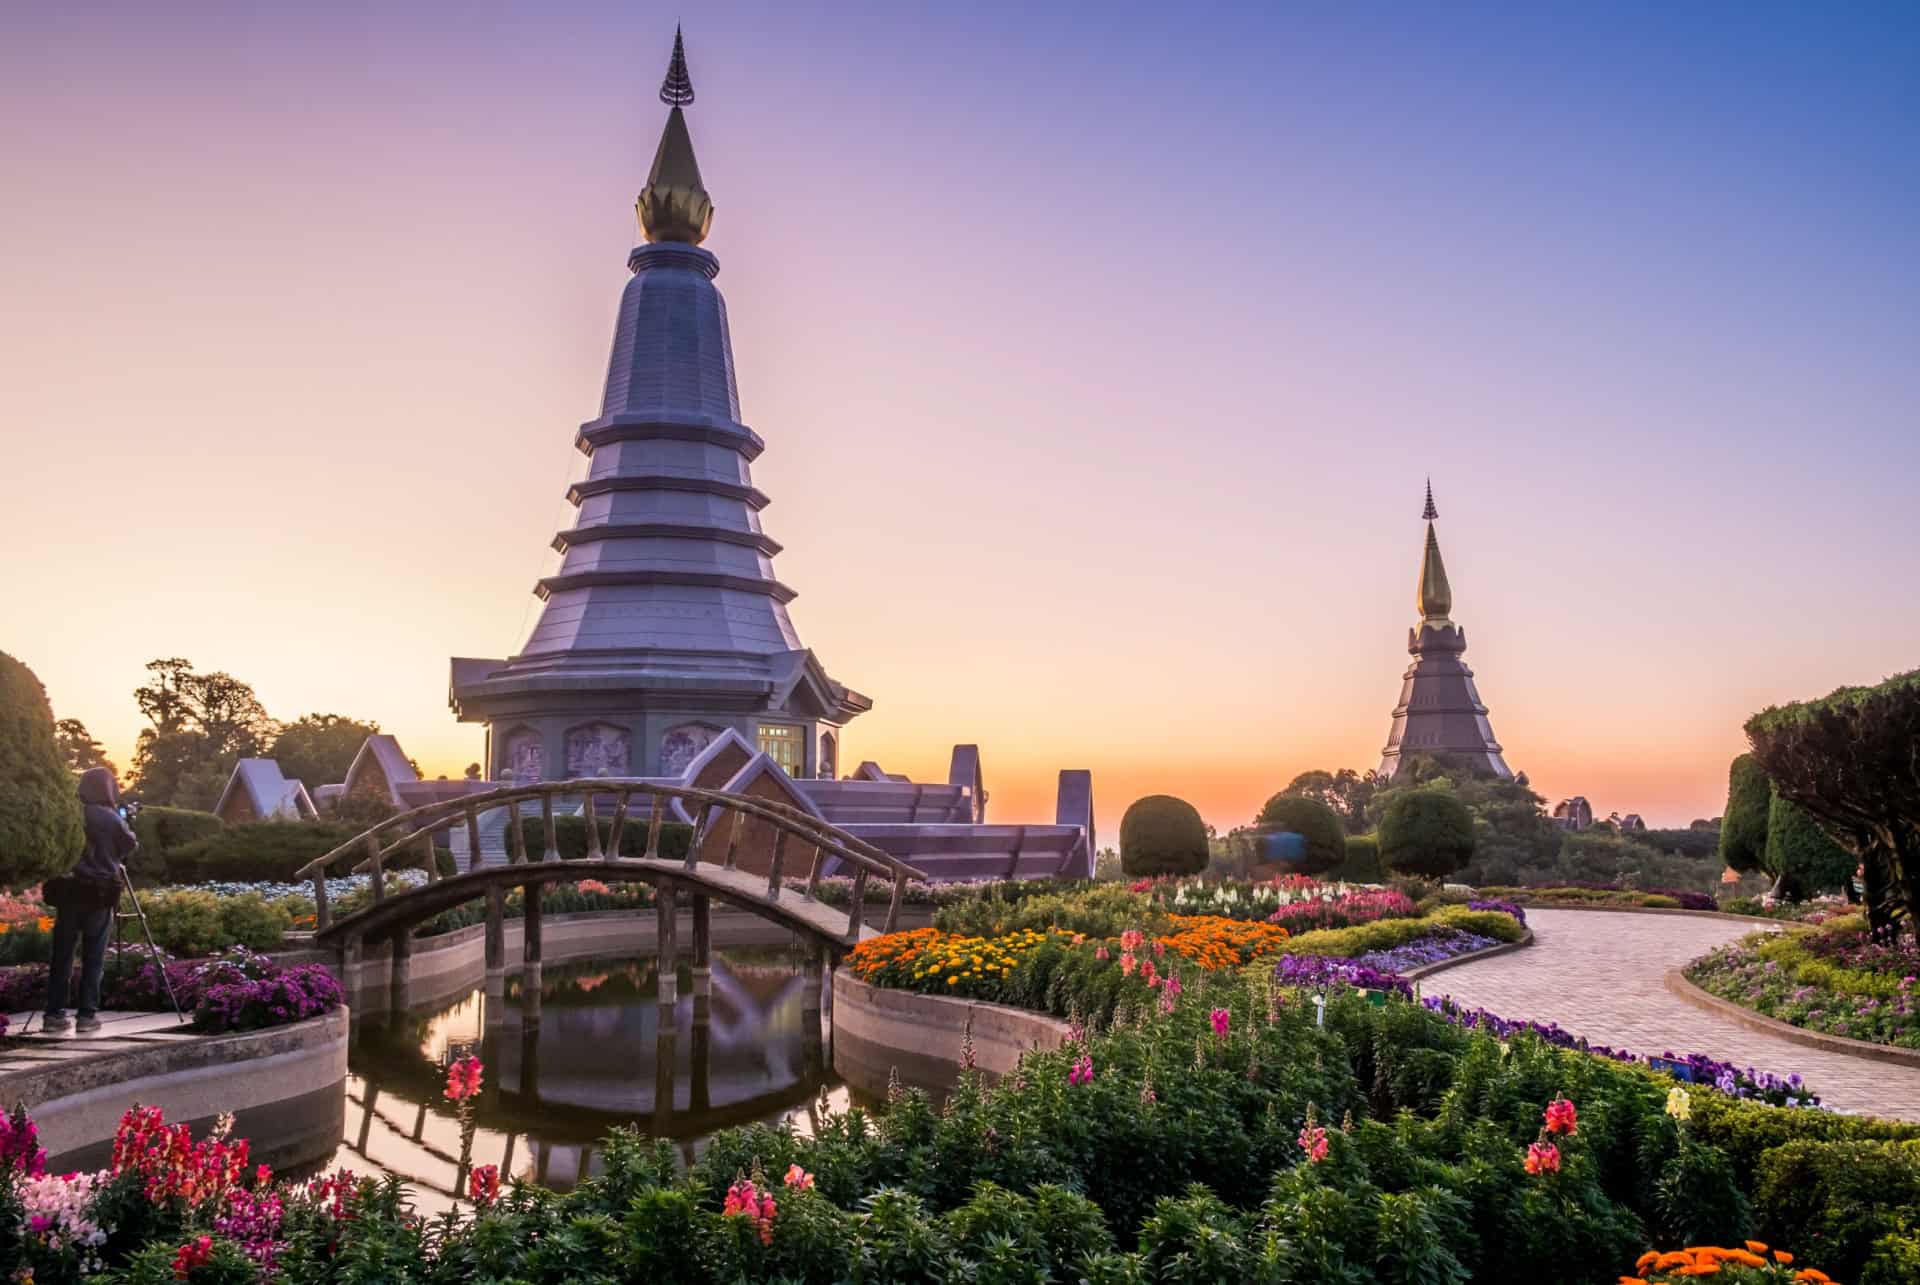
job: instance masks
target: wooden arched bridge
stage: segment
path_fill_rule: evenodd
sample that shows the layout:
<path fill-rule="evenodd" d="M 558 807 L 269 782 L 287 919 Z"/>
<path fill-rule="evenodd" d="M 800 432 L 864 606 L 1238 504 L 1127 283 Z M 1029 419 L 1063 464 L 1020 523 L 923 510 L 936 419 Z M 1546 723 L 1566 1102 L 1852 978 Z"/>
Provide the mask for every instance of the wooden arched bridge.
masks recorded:
<path fill-rule="evenodd" d="M 684 896 L 692 913 L 694 965 L 703 970 L 710 958 L 709 908 L 714 898 L 787 927 L 833 958 L 877 932 L 864 919 L 866 888 L 876 878 L 891 885 L 884 932 L 896 929 L 908 880 L 925 878 L 921 871 L 804 811 L 778 801 L 641 779 L 589 778 L 508 786 L 429 804 L 391 817 L 301 868 L 299 877 L 312 879 L 317 911 L 316 944 L 338 948 L 350 972 L 367 940 L 391 940 L 396 983 L 404 974 L 414 925 L 476 898 L 486 900 L 486 962 L 490 976 L 504 968 L 504 908 L 509 889 L 525 889 L 523 945 L 526 964 L 538 967 L 541 959 L 541 887 L 583 879 L 648 884 L 655 889 L 659 948 L 663 957 L 675 958 L 678 910 Z M 326 871 L 358 856 L 353 872 L 370 874 L 371 901 L 352 913 L 335 917 L 327 897 Z M 442 877 L 434 858 L 433 836 L 457 825 L 465 828 L 468 868 Z M 481 860 L 481 818 L 496 810 L 506 810 L 507 862 L 489 865 Z M 843 908 L 819 900 L 821 872 L 834 857 L 852 873 L 851 901 Z M 576 809 L 585 821 L 585 857 L 565 860 L 559 850 L 556 814 Z M 684 857 L 662 857 L 662 834 L 676 804 L 694 822 Z M 423 868 L 427 882 L 396 893 L 385 888 L 387 872 Z M 522 823 L 530 804 L 539 807 L 543 850 L 532 852 Z M 645 826 L 645 845 L 639 856 L 620 855 L 637 826 Z M 600 820 L 609 807 L 611 820 L 603 840 Z"/>

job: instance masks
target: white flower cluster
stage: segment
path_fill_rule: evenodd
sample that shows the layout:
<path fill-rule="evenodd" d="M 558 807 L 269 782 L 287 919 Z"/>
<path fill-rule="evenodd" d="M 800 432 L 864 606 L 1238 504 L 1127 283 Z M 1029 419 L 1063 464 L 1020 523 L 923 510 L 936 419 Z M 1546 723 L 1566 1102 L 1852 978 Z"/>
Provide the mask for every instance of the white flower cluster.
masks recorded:
<path fill-rule="evenodd" d="M 103 1175 L 94 1173 L 77 1173 L 65 1176 L 46 1176 L 23 1179 L 15 1189 L 21 1205 L 21 1233 L 37 1237 L 51 1249 L 73 1248 L 81 1252 L 83 1274 L 99 1270 L 104 1266 L 97 1257 L 83 1252 L 105 1244 L 107 1232 L 91 1219 L 88 1211 Z"/>
<path fill-rule="evenodd" d="M 310 882 L 241 881 L 216 881 L 192 884 L 172 884 L 165 887 L 164 892 L 199 891 L 225 897 L 254 893 L 270 901 L 288 897 L 302 897 L 311 900 L 314 889 Z M 335 900 L 366 891 L 370 886 L 371 875 L 361 874 L 327 879 L 326 887 L 329 900 Z M 387 874 L 387 887 L 415 887 L 424 884 L 428 878 L 422 869 L 407 869 Z"/>

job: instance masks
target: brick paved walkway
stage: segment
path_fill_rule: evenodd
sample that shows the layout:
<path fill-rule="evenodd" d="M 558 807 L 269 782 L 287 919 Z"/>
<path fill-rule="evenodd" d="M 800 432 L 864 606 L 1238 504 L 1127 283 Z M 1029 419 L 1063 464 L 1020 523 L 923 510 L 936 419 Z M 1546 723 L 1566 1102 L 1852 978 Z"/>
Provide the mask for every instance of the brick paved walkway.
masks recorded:
<path fill-rule="evenodd" d="M 1753 928 L 1737 922 L 1698 917 L 1529 909 L 1528 920 L 1535 933 L 1534 947 L 1445 970 L 1423 985 L 1424 995 L 1445 995 L 1509 1018 L 1554 1021 L 1578 1036 L 1642 1053 L 1695 1052 L 1782 1075 L 1799 1072 L 1829 1108 L 1920 1121 L 1920 1069 L 1811 1048 L 1744 1027 L 1680 1000 L 1664 988 L 1664 973 L 1720 945 L 1744 937 Z"/>

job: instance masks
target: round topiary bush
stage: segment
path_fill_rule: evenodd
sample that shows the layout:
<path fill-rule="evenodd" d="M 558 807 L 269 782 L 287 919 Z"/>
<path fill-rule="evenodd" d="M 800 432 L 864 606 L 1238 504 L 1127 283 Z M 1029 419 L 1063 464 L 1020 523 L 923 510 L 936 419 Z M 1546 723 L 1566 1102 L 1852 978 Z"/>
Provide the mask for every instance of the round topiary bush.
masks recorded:
<path fill-rule="evenodd" d="M 1263 836 L 1298 835 L 1300 840 L 1298 855 L 1289 858 L 1288 865 L 1295 872 L 1307 874 L 1324 873 L 1342 862 L 1346 855 L 1344 830 L 1337 815 L 1330 807 L 1316 800 L 1282 793 L 1269 798 L 1256 819 L 1256 826 Z"/>
<path fill-rule="evenodd" d="M 1120 834 L 1121 865 L 1124 872 L 1133 877 L 1197 874 L 1205 868 L 1210 854 L 1205 824 L 1192 804 L 1169 795 L 1152 795 L 1136 800 L 1123 815 Z"/>
<path fill-rule="evenodd" d="M 1387 806 L 1378 829 L 1379 856 L 1384 865 L 1396 874 L 1438 879 L 1462 869 L 1472 858 L 1475 842 L 1472 814 L 1465 804 L 1447 789 L 1416 789 L 1399 792 Z"/>
<path fill-rule="evenodd" d="M 0 887 L 25 888 L 70 869 L 80 856 L 85 837 L 76 780 L 58 752 L 51 708 L 43 685 L 26 665 L 0 652 Z"/>
<path fill-rule="evenodd" d="M 1345 857 L 1342 863 L 1330 873 L 1339 880 L 1352 883 L 1380 883 L 1384 875 L 1381 863 L 1377 836 L 1372 834 L 1347 836 L 1345 843 Z"/>

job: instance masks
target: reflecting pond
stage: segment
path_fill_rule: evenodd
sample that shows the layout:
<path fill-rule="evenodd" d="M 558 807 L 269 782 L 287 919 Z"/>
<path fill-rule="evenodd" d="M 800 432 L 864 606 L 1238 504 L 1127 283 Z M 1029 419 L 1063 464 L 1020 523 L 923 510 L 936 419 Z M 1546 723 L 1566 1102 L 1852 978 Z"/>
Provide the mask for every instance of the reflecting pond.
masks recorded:
<path fill-rule="evenodd" d="M 691 995 L 687 969 L 682 968 L 673 1005 L 659 1003 L 658 962 L 653 957 L 548 965 L 537 991 L 510 975 L 503 996 L 489 997 L 484 986 L 429 1006 L 368 1017 L 357 1024 L 349 1056 L 344 1140 L 328 1166 L 396 1174 L 411 1182 L 419 1208 L 436 1213 L 466 1184 L 459 1170 L 460 1130 L 453 1104 L 444 1099 L 445 1067 L 451 1058 L 474 1053 L 486 1066 L 471 1163 L 499 1165 L 502 1174 L 564 1190 L 600 1169 L 600 1141 L 616 1126 L 632 1125 L 675 1143 L 684 1163 L 699 1155 L 710 1133 L 729 1126 L 787 1121 L 807 1133 L 823 1109 L 845 1109 L 848 1093 L 832 1072 L 802 955 L 763 950 L 715 952 L 709 998 Z"/>

